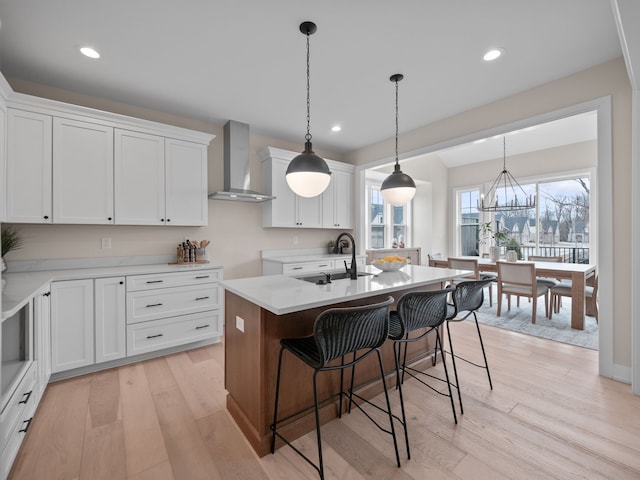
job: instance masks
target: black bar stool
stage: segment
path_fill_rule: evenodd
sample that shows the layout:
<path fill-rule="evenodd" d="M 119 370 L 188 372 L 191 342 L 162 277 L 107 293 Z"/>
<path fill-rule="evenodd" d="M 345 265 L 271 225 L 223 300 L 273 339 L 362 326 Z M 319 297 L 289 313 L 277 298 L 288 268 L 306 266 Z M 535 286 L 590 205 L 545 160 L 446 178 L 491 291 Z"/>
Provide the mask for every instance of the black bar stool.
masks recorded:
<path fill-rule="evenodd" d="M 278 364 L 273 422 L 270 427 L 272 431 L 271 452 L 275 452 L 276 436 L 281 439 L 316 469 L 322 480 L 324 476 L 319 410 L 319 405 L 339 397 L 339 418 L 342 413 L 343 394 L 348 397 L 350 411 L 352 403 L 366 414 L 378 428 L 392 436 L 394 444 L 397 466 L 400 467 L 400 462 L 394 426 L 381 356 L 379 349 L 388 337 L 390 304 L 395 300 L 390 296 L 385 302 L 370 305 L 329 309 L 321 313 L 315 320 L 312 336 L 302 338 L 282 339 Z M 309 408 L 303 409 L 283 419 L 277 419 L 282 360 L 285 349 L 314 370 L 313 380 L 315 417 L 318 452 L 318 461 L 317 465 L 277 431 L 278 424 L 296 416 Z M 353 391 L 353 380 L 356 364 L 375 352 L 377 355 L 386 402 L 386 409 L 375 407 L 388 413 L 390 428 L 387 430 L 366 413 L 358 403 L 353 401 L 354 396 L 358 397 Z M 318 372 L 340 370 L 340 393 L 322 401 L 318 400 L 317 379 Z M 344 369 L 351 368 L 351 379 L 349 391 L 344 392 L 343 383 Z M 353 353 L 353 359 L 345 364 L 345 355 Z M 338 358 L 342 359 L 340 364 L 329 364 Z"/>
<path fill-rule="evenodd" d="M 408 457 L 410 458 L 407 424 L 402 391 L 402 384 L 406 373 L 435 392 L 439 394 L 450 398 L 454 421 L 457 425 L 457 419 L 452 392 L 441 339 L 439 328 L 445 321 L 447 317 L 447 295 L 452 291 L 451 287 L 443 290 L 431 291 L 410 292 L 403 295 L 398 301 L 396 311 L 391 312 L 389 322 L 389 337 L 394 343 L 394 355 L 396 363 L 396 385 L 399 391 L 402 414 L 402 423 L 404 428 Z M 418 370 L 406 365 L 407 349 L 408 343 L 419 341 L 431 332 L 435 332 L 436 339 L 434 353 L 435 357 L 440 352 L 444 366 L 445 380 L 422 370 Z M 417 376 L 418 374 L 438 380 L 447 384 L 447 392 L 440 391 Z M 409 337 L 411 333 L 424 328 L 425 331 L 413 337 Z M 404 353 L 401 352 L 404 345 Z"/>
<path fill-rule="evenodd" d="M 455 289 L 452 293 L 453 303 L 448 305 L 449 309 L 447 316 L 446 326 L 451 358 L 454 370 L 455 384 L 458 394 L 461 414 L 463 414 L 463 408 L 456 364 L 456 358 L 475 366 L 486 370 L 487 375 L 490 387 L 492 389 L 492 382 L 484 346 L 478 321 L 476 311 L 483 305 L 484 299 L 484 287 L 492 282 L 492 278 L 474 281 L 467 281 L 457 284 Z M 475 363 L 462 357 L 455 355 L 453 348 L 453 344 L 450 329 L 451 322 L 459 322 L 468 318 L 473 313 L 484 361 L 483 365 Z"/>

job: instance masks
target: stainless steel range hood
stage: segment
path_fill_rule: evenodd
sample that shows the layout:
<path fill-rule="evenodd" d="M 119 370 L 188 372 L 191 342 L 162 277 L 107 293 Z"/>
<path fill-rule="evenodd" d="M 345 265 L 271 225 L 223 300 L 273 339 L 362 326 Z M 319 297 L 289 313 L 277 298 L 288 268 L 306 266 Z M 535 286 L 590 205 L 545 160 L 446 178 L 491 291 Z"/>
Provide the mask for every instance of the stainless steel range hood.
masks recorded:
<path fill-rule="evenodd" d="M 250 169 L 249 146 L 249 125 L 229 120 L 224 127 L 224 190 L 209 195 L 209 199 L 249 202 L 255 203 L 271 200 L 276 197 L 250 190 Z"/>

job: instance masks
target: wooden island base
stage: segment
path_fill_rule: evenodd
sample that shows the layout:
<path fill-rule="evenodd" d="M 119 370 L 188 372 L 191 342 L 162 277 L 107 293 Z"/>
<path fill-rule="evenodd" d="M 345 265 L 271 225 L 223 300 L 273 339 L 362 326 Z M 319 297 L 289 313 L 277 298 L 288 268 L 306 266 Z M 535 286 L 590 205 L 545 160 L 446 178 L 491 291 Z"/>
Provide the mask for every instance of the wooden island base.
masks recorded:
<path fill-rule="evenodd" d="M 280 348 L 280 339 L 311 336 L 314 322 L 319 313 L 331 307 L 356 306 L 384 301 L 390 294 L 397 301 L 405 292 L 417 290 L 433 290 L 437 285 L 413 288 L 283 315 L 276 315 L 227 290 L 225 296 L 225 387 L 227 391 L 227 409 L 259 456 L 263 456 L 270 452 L 270 425 L 273 419 L 273 413 L 278 356 Z M 313 404 L 312 369 L 286 351 L 283 357 L 279 418 L 284 418 Z M 382 392 L 376 356 L 371 356 L 357 366 L 355 381 L 357 394 L 370 399 Z M 315 429 L 313 408 L 279 426 L 279 430 L 291 441 Z M 321 400 L 339 392 L 339 371 L 319 373 L 318 378 L 318 392 Z M 422 341 L 409 346 L 408 357 L 413 362 L 432 357 L 430 351 L 434 344 L 434 337 L 429 335 Z M 395 367 L 392 342 L 388 341 L 382 347 L 383 362 L 389 387 L 395 385 Z M 337 417 L 338 405 L 337 399 L 322 407 L 321 419 L 323 423 Z M 349 371 L 345 369 L 345 386 L 349 378 Z M 425 367 L 432 364 L 424 361 Z"/>

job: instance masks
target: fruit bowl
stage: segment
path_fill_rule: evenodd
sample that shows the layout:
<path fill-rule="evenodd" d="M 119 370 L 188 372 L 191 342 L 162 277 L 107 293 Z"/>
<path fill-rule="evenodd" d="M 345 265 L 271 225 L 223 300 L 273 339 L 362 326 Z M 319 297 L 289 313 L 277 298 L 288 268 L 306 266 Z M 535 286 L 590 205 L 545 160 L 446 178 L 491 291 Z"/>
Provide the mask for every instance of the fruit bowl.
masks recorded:
<path fill-rule="evenodd" d="M 372 265 L 379 269 L 383 271 L 396 271 L 402 268 L 408 264 L 408 259 L 403 257 L 395 256 L 387 256 L 387 257 L 373 261 Z"/>

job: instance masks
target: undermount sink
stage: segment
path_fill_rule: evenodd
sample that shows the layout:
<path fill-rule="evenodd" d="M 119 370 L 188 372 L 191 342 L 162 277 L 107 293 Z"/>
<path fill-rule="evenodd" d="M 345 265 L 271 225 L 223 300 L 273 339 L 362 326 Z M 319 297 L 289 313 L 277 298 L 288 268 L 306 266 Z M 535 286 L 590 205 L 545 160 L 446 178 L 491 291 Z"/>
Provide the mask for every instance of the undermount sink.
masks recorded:
<path fill-rule="evenodd" d="M 296 278 L 312 283 L 323 285 L 327 283 L 325 274 L 311 274 L 311 275 L 300 277 L 296 277 Z M 346 279 L 350 278 L 350 274 L 346 272 L 335 272 L 330 274 L 331 281 L 335 280 Z M 357 277 L 363 276 L 367 276 L 374 275 L 373 273 L 365 272 L 357 272 Z"/>

